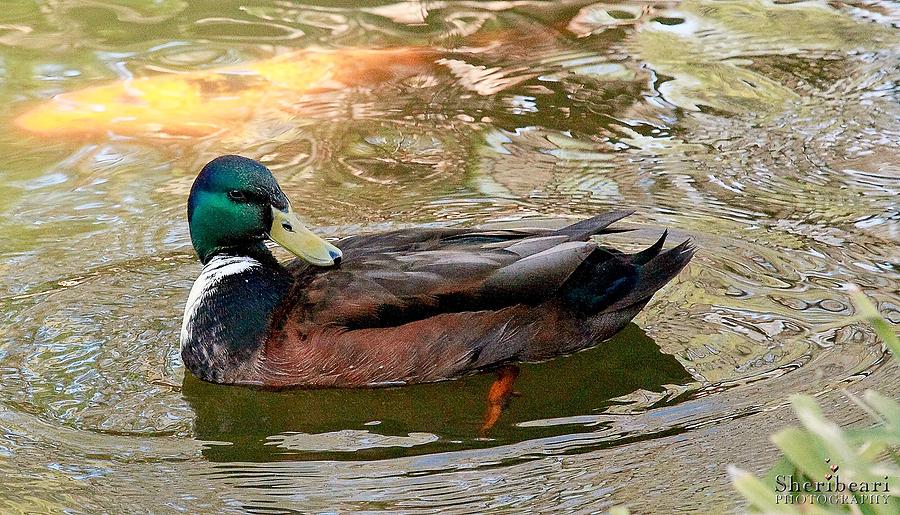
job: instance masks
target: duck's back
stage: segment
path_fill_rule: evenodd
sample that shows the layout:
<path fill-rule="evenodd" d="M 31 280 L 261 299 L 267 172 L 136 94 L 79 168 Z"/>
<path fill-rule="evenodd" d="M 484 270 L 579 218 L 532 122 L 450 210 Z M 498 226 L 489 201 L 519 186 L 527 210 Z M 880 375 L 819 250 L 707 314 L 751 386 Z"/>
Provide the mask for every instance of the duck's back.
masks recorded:
<path fill-rule="evenodd" d="M 629 255 L 587 240 L 594 235 L 618 231 L 606 227 L 631 213 L 616 210 L 558 230 L 533 229 L 484 231 L 463 229 L 411 230 L 348 238 L 338 243 L 345 256 L 340 268 L 318 269 L 297 263 L 290 268 L 295 284 L 273 315 L 266 341 L 250 382 L 274 386 L 362 386 L 433 381 L 450 378 L 510 362 L 544 360 L 592 346 L 608 338 L 625 326 L 661 287 L 674 277 L 689 261 L 694 251 L 687 241 L 661 254 L 665 235 L 647 250 Z"/>

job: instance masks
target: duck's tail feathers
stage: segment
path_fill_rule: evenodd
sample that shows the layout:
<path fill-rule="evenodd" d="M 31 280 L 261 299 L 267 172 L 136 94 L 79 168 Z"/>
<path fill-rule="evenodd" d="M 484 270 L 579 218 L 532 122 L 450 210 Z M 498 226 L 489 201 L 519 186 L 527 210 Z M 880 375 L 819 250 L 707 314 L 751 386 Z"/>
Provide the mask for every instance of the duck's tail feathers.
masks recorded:
<path fill-rule="evenodd" d="M 595 234 L 623 232 L 630 229 L 609 229 L 608 226 L 634 213 L 634 210 L 615 210 L 598 215 L 557 230 L 554 234 L 567 236 L 570 241 L 585 241 Z"/>
<path fill-rule="evenodd" d="M 668 231 L 666 229 L 656 243 L 647 248 L 646 249 L 631 256 L 631 263 L 638 265 L 644 265 L 657 256 L 662 249 L 666 239 Z"/>
<path fill-rule="evenodd" d="M 632 289 L 625 295 L 604 311 L 616 310 L 647 301 L 653 294 L 664 286 L 677 275 L 686 266 L 693 256 L 696 249 L 690 239 L 687 240 L 665 252 L 659 253 L 657 246 L 661 247 L 665 234 L 658 242 L 649 248 L 635 255 L 633 263 L 639 265 L 637 279 Z M 636 260 L 648 259 L 641 264 Z"/>

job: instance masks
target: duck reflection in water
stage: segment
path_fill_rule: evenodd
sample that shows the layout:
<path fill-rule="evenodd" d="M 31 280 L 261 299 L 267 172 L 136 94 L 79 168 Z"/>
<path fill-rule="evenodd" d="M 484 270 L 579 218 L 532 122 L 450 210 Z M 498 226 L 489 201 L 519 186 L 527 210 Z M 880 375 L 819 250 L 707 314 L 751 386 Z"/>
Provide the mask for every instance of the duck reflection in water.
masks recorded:
<path fill-rule="evenodd" d="M 684 385 L 694 380 L 674 356 L 663 353 L 658 345 L 636 325 L 631 323 L 616 336 L 594 348 L 549 362 L 508 367 L 485 373 L 445 382 L 397 387 L 347 390 L 321 389 L 265 390 L 209 384 L 185 374 L 182 392 L 195 414 L 194 437 L 211 443 L 203 450 L 206 457 L 214 461 L 249 461 L 339 459 L 378 459 L 493 446 L 578 431 L 579 424 L 585 432 L 598 429 L 576 417 L 601 413 L 618 402 L 614 399 L 642 390 L 662 393 L 667 385 Z"/>

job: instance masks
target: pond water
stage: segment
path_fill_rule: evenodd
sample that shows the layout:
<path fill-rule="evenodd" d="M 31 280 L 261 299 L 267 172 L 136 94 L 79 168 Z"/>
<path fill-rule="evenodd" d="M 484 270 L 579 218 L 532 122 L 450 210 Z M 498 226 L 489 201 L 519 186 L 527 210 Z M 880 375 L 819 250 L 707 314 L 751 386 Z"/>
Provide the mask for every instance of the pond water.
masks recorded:
<path fill-rule="evenodd" d="M 501 509 L 595 511 L 626 503 L 634 512 L 722 511 L 736 506 L 725 469 L 731 463 L 760 473 L 775 460 L 768 433 L 793 422 L 785 397 L 796 392 L 815 394 L 830 416 L 847 425 L 867 420 L 841 393 L 873 387 L 900 396 L 900 375 L 871 330 L 845 321 L 852 313 L 847 284 L 859 285 L 894 324 L 900 322 L 900 154 L 900 34 L 900 8 L 889 2 L 672 1 L 668 2 L 501 1 L 363 2 L 124 0 L 15 0 L 0 9 L 0 152 L 0 487 L 0 511 L 279 511 L 364 510 L 468 512 Z M 185 219 L 185 197 L 202 164 L 222 153 L 242 153 L 268 164 L 302 215 L 329 237 L 411 226 L 560 223 L 622 206 L 638 210 L 628 221 L 638 230 L 608 238 L 623 249 L 646 246 L 667 226 L 674 242 L 692 237 L 700 249 L 688 268 L 613 340 L 575 356 L 522 367 L 511 404 L 488 434 L 479 434 L 491 374 L 431 385 L 372 390 L 262 391 L 209 385 L 185 376 L 177 344 L 183 306 L 200 266 L 193 255 Z M 97 112 L 67 124 L 61 109 L 42 130 L 20 118 L 61 94 L 125 80 L 280 61 L 317 77 L 311 87 L 264 87 L 256 97 L 241 97 L 247 83 L 215 89 L 206 98 L 238 97 L 231 109 L 166 111 L 144 125 Z M 309 55 L 327 56 L 323 72 Z M 383 57 L 352 54 L 363 47 Z"/>

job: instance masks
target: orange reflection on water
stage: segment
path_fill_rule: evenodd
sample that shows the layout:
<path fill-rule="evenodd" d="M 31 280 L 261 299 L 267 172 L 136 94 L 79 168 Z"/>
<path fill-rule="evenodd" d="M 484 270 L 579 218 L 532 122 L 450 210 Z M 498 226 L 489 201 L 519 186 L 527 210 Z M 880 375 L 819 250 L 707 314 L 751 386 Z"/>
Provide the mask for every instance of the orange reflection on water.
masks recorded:
<path fill-rule="evenodd" d="M 408 47 L 383 50 L 350 49 L 330 51 L 303 50 L 252 63 L 195 72 L 130 79 L 62 94 L 20 115 L 15 121 L 16 125 L 30 132 L 47 136 L 81 136 L 111 133 L 132 136 L 159 137 L 203 137 L 233 128 L 250 118 L 259 107 L 275 105 L 288 106 L 297 102 L 302 95 L 368 84 L 375 84 L 420 71 L 433 62 L 434 54 L 424 49 Z"/>

